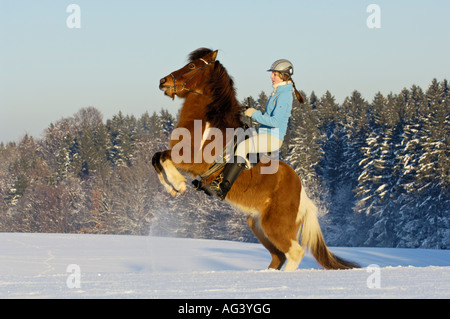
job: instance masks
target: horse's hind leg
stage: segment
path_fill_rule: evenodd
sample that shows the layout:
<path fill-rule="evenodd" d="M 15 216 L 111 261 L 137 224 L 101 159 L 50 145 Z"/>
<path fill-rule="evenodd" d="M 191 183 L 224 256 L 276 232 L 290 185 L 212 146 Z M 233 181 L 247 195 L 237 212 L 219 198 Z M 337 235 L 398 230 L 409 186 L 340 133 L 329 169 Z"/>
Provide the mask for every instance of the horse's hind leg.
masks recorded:
<path fill-rule="evenodd" d="M 284 254 L 287 261 L 284 271 L 293 271 L 297 269 L 304 255 L 305 251 L 303 247 L 301 247 L 298 241 L 297 234 L 298 225 L 295 220 L 295 215 L 292 221 L 290 218 L 280 218 L 281 211 L 271 211 L 272 214 L 267 214 L 261 221 L 261 226 L 268 239 L 278 250 Z"/>
<path fill-rule="evenodd" d="M 301 247 L 297 240 L 291 240 L 291 245 L 287 253 L 286 254 L 287 258 L 287 262 L 284 270 L 287 271 L 293 271 L 297 269 L 304 255 L 305 251 L 306 250 L 302 247 Z"/>
<path fill-rule="evenodd" d="M 280 270 L 286 260 L 285 254 L 276 247 L 266 236 L 261 228 L 259 219 L 251 217 L 247 217 L 247 221 L 250 227 L 255 235 L 261 243 L 270 253 L 272 257 L 272 261 L 268 267 L 270 269 L 275 269 Z"/>

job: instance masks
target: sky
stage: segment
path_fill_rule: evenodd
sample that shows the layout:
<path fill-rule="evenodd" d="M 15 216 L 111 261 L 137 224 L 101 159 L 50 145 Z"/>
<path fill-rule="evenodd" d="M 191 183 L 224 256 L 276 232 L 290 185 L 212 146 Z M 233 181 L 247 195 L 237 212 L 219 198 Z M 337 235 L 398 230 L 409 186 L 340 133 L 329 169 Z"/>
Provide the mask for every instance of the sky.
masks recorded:
<path fill-rule="evenodd" d="M 313 90 L 320 98 L 328 89 L 339 104 L 356 89 L 370 102 L 376 93 L 396 93 L 415 84 L 426 89 L 433 79 L 450 79 L 450 23 L 448 18 L 450 0 L 414 0 L 280 0 L 276 1 L 260 0 L 173 0 L 169 1 L 139 0 L 118 1 L 110 0 L 0 0 L 0 142 L 19 141 L 26 133 L 40 139 L 46 127 L 62 118 L 71 116 L 83 107 L 94 106 L 108 119 L 120 112 L 138 117 L 147 112 L 159 112 L 163 107 L 175 115 L 183 102 L 179 99 L 171 100 L 158 89 L 160 79 L 185 65 L 188 54 L 201 46 L 219 50 L 218 58 L 234 79 L 239 100 L 249 96 L 257 97 L 261 91 L 272 92 L 270 74 L 266 71 L 276 59 L 289 59 L 294 65 L 294 79 L 297 87 L 309 96 Z M 79 20 L 73 20 L 75 12 L 67 9 L 71 3 L 79 6 Z M 370 4 L 377 4 L 380 12 L 367 10 Z M 378 23 L 379 28 L 368 28 L 368 21 Z M 79 22 L 79 28 L 68 28 L 75 22 Z"/>

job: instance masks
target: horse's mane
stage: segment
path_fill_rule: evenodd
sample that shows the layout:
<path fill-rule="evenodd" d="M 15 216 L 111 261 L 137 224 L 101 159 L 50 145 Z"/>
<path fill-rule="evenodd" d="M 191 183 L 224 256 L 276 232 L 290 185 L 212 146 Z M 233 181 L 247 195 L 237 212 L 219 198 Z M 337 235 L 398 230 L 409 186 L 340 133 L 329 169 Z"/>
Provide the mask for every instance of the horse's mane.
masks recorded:
<path fill-rule="evenodd" d="M 205 48 L 200 48 L 190 53 L 188 59 L 189 62 L 192 62 L 203 57 L 209 53 L 213 52 L 212 51 L 211 49 Z"/>
<path fill-rule="evenodd" d="M 211 91 L 213 100 L 207 107 L 206 119 L 214 127 L 220 128 L 222 129 L 242 126 L 242 122 L 240 116 L 242 109 L 236 98 L 236 92 L 233 79 L 229 76 L 226 70 L 220 62 L 217 59 L 214 64 L 210 79 L 206 85 L 206 88 Z M 191 62 L 203 57 L 207 54 L 212 52 L 212 50 L 205 48 L 201 48 L 192 52 L 189 56 L 189 61 Z"/>

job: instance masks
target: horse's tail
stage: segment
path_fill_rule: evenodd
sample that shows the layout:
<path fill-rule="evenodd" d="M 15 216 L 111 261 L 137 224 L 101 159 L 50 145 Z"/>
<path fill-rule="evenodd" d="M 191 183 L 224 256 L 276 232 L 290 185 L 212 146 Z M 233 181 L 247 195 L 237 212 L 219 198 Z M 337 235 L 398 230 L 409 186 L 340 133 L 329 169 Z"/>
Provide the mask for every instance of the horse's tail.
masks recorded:
<path fill-rule="evenodd" d="M 338 257 L 331 252 L 326 245 L 319 223 L 317 216 L 318 209 L 314 204 L 307 196 L 303 186 L 302 186 L 299 211 L 299 216 L 302 220 L 301 246 L 309 248 L 317 262 L 326 269 L 342 269 L 361 268 L 358 264 L 348 261 Z"/>

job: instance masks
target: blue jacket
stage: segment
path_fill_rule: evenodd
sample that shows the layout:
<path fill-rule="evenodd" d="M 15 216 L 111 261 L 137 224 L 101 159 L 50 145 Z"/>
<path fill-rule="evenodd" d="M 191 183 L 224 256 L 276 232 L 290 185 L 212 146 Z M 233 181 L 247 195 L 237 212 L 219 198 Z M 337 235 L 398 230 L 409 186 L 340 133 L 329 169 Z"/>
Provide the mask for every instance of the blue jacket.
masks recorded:
<path fill-rule="evenodd" d="M 259 128 L 259 133 L 266 133 L 283 140 L 286 134 L 288 122 L 292 111 L 293 93 L 293 86 L 291 82 L 287 84 L 278 86 L 276 92 L 269 99 L 266 105 L 264 113 L 260 111 L 255 111 L 252 116 L 253 119 L 261 124 Z"/>

